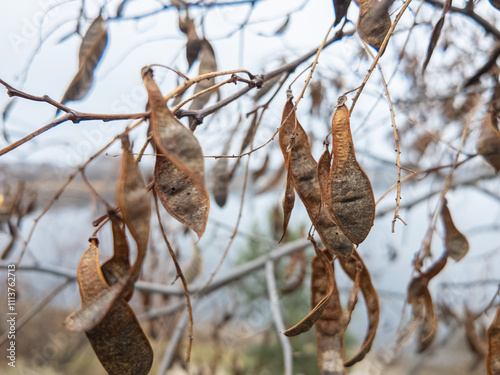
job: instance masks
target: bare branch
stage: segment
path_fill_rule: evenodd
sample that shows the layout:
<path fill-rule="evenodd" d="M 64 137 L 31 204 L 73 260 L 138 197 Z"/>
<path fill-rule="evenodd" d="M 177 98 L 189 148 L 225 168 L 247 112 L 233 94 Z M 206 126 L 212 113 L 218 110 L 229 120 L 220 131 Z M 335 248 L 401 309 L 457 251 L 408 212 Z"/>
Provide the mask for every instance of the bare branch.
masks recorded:
<path fill-rule="evenodd" d="M 478 24 L 483 27 L 486 32 L 490 34 L 496 39 L 500 39 L 500 31 L 486 20 L 480 16 L 471 9 L 466 7 L 464 8 L 460 8 L 455 6 L 451 6 L 450 12 L 458 13 L 466 16 L 472 19 Z M 443 8 L 445 4 L 437 0 L 425 0 L 425 2 L 435 7 L 439 8 Z"/>
<path fill-rule="evenodd" d="M 293 367 L 292 348 L 288 337 L 280 333 L 286 330 L 281 311 L 274 272 L 274 263 L 272 260 L 268 260 L 265 264 L 267 288 L 274 322 L 279 333 L 279 337 L 283 352 L 284 359 L 285 375 L 293 375 Z"/>

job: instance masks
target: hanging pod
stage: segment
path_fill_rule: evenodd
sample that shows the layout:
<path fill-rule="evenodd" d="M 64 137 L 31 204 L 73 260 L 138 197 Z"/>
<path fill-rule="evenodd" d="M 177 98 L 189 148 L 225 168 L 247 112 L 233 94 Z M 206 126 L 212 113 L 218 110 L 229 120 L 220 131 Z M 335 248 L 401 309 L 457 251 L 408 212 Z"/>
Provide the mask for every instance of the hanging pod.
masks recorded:
<path fill-rule="evenodd" d="M 371 184 L 369 178 L 356 160 L 349 120 L 350 113 L 346 105 L 342 104 L 337 109 L 332 120 L 332 144 L 333 162 L 330 172 L 329 187 L 323 189 L 329 191 L 328 195 L 323 197 L 323 201 L 327 204 L 331 216 L 348 239 L 357 245 L 364 241 L 374 223 L 375 213 L 375 201 Z"/>

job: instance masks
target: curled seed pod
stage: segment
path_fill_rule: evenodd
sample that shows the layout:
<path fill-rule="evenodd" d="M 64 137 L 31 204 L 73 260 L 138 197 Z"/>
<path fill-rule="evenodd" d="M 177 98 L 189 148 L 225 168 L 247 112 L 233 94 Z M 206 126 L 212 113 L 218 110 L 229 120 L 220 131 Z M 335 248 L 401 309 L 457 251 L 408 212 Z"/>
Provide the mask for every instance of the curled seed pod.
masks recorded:
<path fill-rule="evenodd" d="M 336 223 L 348 239 L 357 245 L 364 241 L 374 223 L 375 211 L 375 201 L 370 181 L 368 177 L 357 161 L 355 155 L 349 121 L 349 109 L 343 104 L 337 108 L 332 120 L 332 144 L 333 162 L 330 174 L 330 195 L 324 198 L 329 205 L 331 214 Z"/>
<path fill-rule="evenodd" d="M 358 353 L 349 360 L 344 363 L 344 366 L 349 367 L 362 360 L 370 350 L 374 340 L 377 330 L 380 317 L 380 308 L 378 295 L 372 283 L 370 274 L 367 268 L 364 264 L 361 257 L 355 249 L 350 257 L 338 257 L 340 263 L 344 271 L 349 277 L 351 280 L 356 281 L 356 273 L 360 272 L 359 279 L 359 287 L 364 298 L 367 311 L 368 325 L 363 343 Z"/>
<path fill-rule="evenodd" d="M 293 181 L 292 176 L 289 171 L 287 174 L 287 180 L 286 184 L 285 193 L 282 201 L 283 213 L 283 233 L 279 241 L 280 243 L 286 235 L 286 232 L 289 222 L 294 205 L 295 201 L 295 193 L 293 185 Z M 288 170 L 291 168 L 287 168 Z"/>
<path fill-rule="evenodd" d="M 322 315 L 323 312 L 328 305 L 331 298 L 337 292 L 337 299 L 338 297 L 338 291 L 336 287 L 335 278 L 332 260 L 328 258 L 324 251 L 320 249 L 315 241 L 311 238 L 317 256 L 323 263 L 327 275 L 326 279 L 327 283 L 325 288 L 326 292 L 323 298 L 320 299 L 316 296 L 312 298 L 319 299 L 319 300 L 308 315 L 297 324 L 283 332 L 283 334 L 289 337 L 295 336 L 309 330 Z"/>
<path fill-rule="evenodd" d="M 153 352 L 151 346 L 133 312 L 124 299 L 118 299 L 112 305 L 102 320 L 94 327 L 85 332 L 100 362 L 110 375 L 134 374 L 145 375 L 149 373 L 153 359 Z M 99 252 L 97 246 L 97 241 L 93 239 L 89 248 L 82 257 L 79 263 L 77 271 L 77 279 L 83 306 L 90 304 L 97 298 L 109 287 L 99 266 Z"/>
<path fill-rule="evenodd" d="M 128 135 L 126 132 L 121 138 L 123 151 L 121 175 L 117 185 L 116 198 L 117 204 L 121 211 L 123 216 L 124 222 L 135 240 L 138 248 L 138 255 L 136 262 L 139 269 L 145 256 L 149 239 L 150 227 L 151 205 L 150 197 L 140 171 L 139 167 L 135 161 L 132 153 Z M 137 272 L 137 278 L 139 273 Z"/>
<path fill-rule="evenodd" d="M 129 247 L 126 239 L 124 230 L 121 226 L 121 221 L 118 217 L 115 212 L 109 212 L 108 215 L 111 221 L 112 227 L 114 250 L 113 256 L 104 263 L 102 264 L 101 269 L 107 284 L 111 286 L 115 284 L 126 275 L 130 268 L 129 253 Z M 126 294 L 125 299 L 127 302 L 131 299 L 134 289 L 132 284 L 130 287 L 130 292 Z"/>
<path fill-rule="evenodd" d="M 306 133 L 296 118 L 294 106 L 290 97 L 286 103 L 283 111 L 282 122 L 279 133 L 279 142 L 285 161 L 285 165 L 288 165 L 293 181 L 295 189 L 306 209 L 310 218 L 327 249 L 338 253 L 342 255 L 348 255 L 352 252 L 353 246 L 335 223 L 329 217 L 326 210 L 322 205 L 321 191 L 317 171 L 317 164 L 311 153 L 311 148 Z"/>
<path fill-rule="evenodd" d="M 194 134 L 178 121 L 167 107 L 159 89 L 154 80 L 152 70 L 148 67 L 142 69 L 143 80 L 147 89 L 151 108 L 151 120 L 153 139 L 158 151 L 155 167 L 155 189 L 162 204 L 169 213 L 183 224 L 192 229 L 201 237 L 205 230 L 209 209 L 209 199 L 204 180 L 204 160 L 201 148 Z"/>
<path fill-rule="evenodd" d="M 343 336 L 345 329 L 342 317 L 342 309 L 339 296 L 339 292 L 334 278 L 333 283 L 334 292 L 321 315 L 315 324 L 317 340 L 318 364 L 321 374 L 345 374 L 343 360 L 345 352 L 343 344 Z M 317 306 L 323 297 L 328 291 L 331 282 L 330 277 L 330 273 L 327 269 L 322 259 L 316 255 L 312 261 L 311 286 L 311 306 Z"/>
<path fill-rule="evenodd" d="M 431 295 L 426 287 L 423 291 L 422 299 L 424 308 L 424 314 L 419 326 L 419 330 L 418 351 L 423 352 L 430 346 L 434 339 L 437 331 L 438 318 L 435 312 Z"/>
<path fill-rule="evenodd" d="M 436 333 L 438 318 L 434 308 L 432 298 L 428 288 L 429 281 L 437 275 L 445 267 L 448 257 L 446 250 L 441 257 L 424 273 L 412 279 L 409 285 L 407 293 L 407 302 L 412 305 L 413 313 L 413 320 L 415 323 L 419 322 L 419 330 L 418 351 L 421 352 L 427 349 L 433 341 Z"/>
<path fill-rule="evenodd" d="M 449 210 L 445 200 L 441 212 L 445 229 L 445 246 L 447 255 L 453 259 L 458 262 L 468 253 L 469 249 L 469 243 L 466 237 L 456 228 L 454 224 Z"/>

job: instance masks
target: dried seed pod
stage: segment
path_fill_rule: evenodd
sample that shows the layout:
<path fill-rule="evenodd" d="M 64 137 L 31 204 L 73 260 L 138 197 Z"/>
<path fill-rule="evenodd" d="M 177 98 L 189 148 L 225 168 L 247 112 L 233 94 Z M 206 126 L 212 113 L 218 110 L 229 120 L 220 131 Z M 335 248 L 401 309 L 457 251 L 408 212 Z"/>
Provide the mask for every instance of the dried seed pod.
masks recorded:
<path fill-rule="evenodd" d="M 368 177 L 357 161 L 355 155 L 349 121 L 349 110 L 343 103 L 335 112 L 332 122 L 332 144 L 333 162 L 330 174 L 330 196 L 324 197 L 330 208 L 330 212 L 336 223 L 348 239 L 357 245 L 364 241 L 374 223 L 375 211 L 375 201 L 370 181 Z"/>
<path fill-rule="evenodd" d="M 500 171 L 500 131 L 498 127 L 498 121 L 493 113 L 489 112 L 483 121 L 480 134 L 478 139 L 477 146 L 478 152 L 489 164 L 495 168 L 496 172 Z"/>
<path fill-rule="evenodd" d="M 149 373 L 153 359 L 153 352 L 148 340 L 145 335 L 132 310 L 123 299 L 115 301 L 101 322 L 91 329 L 85 332 L 100 362 L 110 375 L 132 374 L 145 375 Z M 82 305 L 87 305 L 97 298 L 109 287 L 105 280 L 99 264 L 99 255 L 96 240 L 92 240 L 90 247 L 84 254 L 78 265 L 77 278 L 82 301 Z"/>
<path fill-rule="evenodd" d="M 293 185 L 293 181 L 292 176 L 289 171 L 287 174 L 287 180 L 286 184 L 285 193 L 282 201 L 283 213 L 283 233 L 279 241 L 280 243 L 286 235 L 286 232 L 289 222 L 294 205 L 295 201 L 295 193 Z M 287 169 L 290 170 L 289 166 Z"/>
<path fill-rule="evenodd" d="M 391 26 L 391 21 L 388 9 L 392 2 L 388 2 L 380 3 L 376 0 L 355 0 L 360 8 L 360 13 L 357 28 L 360 36 L 365 42 L 373 47 L 378 51 L 380 48 Z"/>
<path fill-rule="evenodd" d="M 435 312 L 431 295 L 426 287 L 423 291 L 422 299 L 425 312 L 419 326 L 419 330 L 418 351 L 422 352 L 428 348 L 431 344 L 434 339 L 437 329 L 438 318 Z"/>
<path fill-rule="evenodd" d="M 357 354 L 343 364 L 347 367 L 349 367 L 362 360 L 370 350 L 377 331 L 380 315 L 380 307 L 377 293 L 372 283 L 370 274 L 367 268 L 364 264 L 361 257 L 355 249 L 350 257 L 338 257 L 340 263 L 345 273 L 354 281 L 356 280 L 356 274 L 360 271 L 359 280 L 359 287 L 364 298 L 367 311 L 368 323 L 367 331 L 361 347 Z"/>
<path fill-rule="evenodd" d="M 203 42 L 197 35 L 194 23 L 190 18 L 187 25 L 187 33 L 186 52 L 186 56 L 188 63 L 188 70 L 189 70 L 198 57 L 202 48 Z"/>
<path fill-rule="evenodd" d="M 229 192 L 229 184 L 233 176 L 238 163 L 240 159 L 238 159 L 231 170 L 228 169 L 229 158 L 223 157 L 217 159 L 212 170 L 212 191 L 216 202 L 221 208 L 225 205 Z M 222 155 L 227 156 L 236 130 L 241 122 L 241 116 L 240 119 L 232 131 L 223 148 Z"/>
<path fill-rule="evenodd" d="M 329 216 L 332 221 L 335 222 L 334 218 L 330 211 L 330 205 L 331 203 L 329 198 L 330 184 L 330 175 L 332 160 L 332 156 L 327 149 L 323 153 L 318 161 L 317 170 L 317 174 L 319 182 L 321 194 L 321 203 L 326 212 Z"/>
<path fill-rule="evenodd" d="M 126 275 L 130 268 L 129 253 L 129 247 L 126 239 L 124 230 L 121 226 L 121 221 L 118 217 L 115 212 L 109 212 L 108 215 L 111 221 L 112 227 L 114 250 L 113 257 L 107 260 L 101 267 L 102 272 L 107 284 L 111 286 L 115 284 Z M 128 292 L 124 300 L 129 301 L 133 294 L 133 285 L 131 285 L 129 294 Z"/>
<path fill-rule="evenodd" d="M 466 237 L 456 228 L 454 224 L 449 210 L 445 200 L 441 212 L 445 229 L 445 246 L 447 255 L 453 259 L 458 262 L 468 253 L 469 249 L 469 243 Z"/>
<path fill-rule="evenodd" d="M 426 58 L 423 65 L 423 73 L 427 66 L 430 61 L 431 57 L 439 39 L 443 25 L 444 25 L 445 17 L 447 13 L 451 8 L 452 0 L 447 0 L 444 5 L 443 10 L 441 17 L 438 21 L 434 27 L 430 40 L 428 47 L 427 52 Z"/>
<path fill-rule="evenodd" d="M 94 328 L 86 332 L 86 334 L 99 360 L 109 375 L 121 375 L 125 374 L 144 375 L 149 374 L 153 360 L 153 350 L 133 311 L 125 301 L 119 300 L 113 306 L 109 312 L 101 322 Z"/>
<path fill-rule="evenodd" d="M 311 238 L 317 257 L 323 262 L 327 277 L 326 292 L 323 298 L 319 300 L 319 302 L 315 304 L 313 308 L 309 314 L 297 324 L 283 332 L 283 334 L 289 337 L 295 336 L 309 330 L 321 316 L 326 307 L 328 306 L 330 298 L 337 292 L 338 293 L 336 286 L 332 260 L 328 258 L 327 253 L 319 248 L 315 240 Z"/>
<path fill-rule="evenodd" d="M 433 278 L 444 268 L 447 262 L 448 256 L 446 250 L 441 257 L 424 273 L 412 279 L 408 287 L 407 298 L 408 303 L 412 305 L 413 313 L 413 320 L 415 323 L 419 322 L 419 342 L 418 351 L 421 352 L 427 349 L 431 344 L 435 336 L 436 332 L 438 318 L 433 305 L 432 298 L 428 289 L 428 283 Z"/>
<path fill-rule="evenodd" d="M 352 252 L 353 246 L 351 242 L 345 237 L 340 229 L 329 217 L 326 210 L 322 205 L 321 191 L 317 171 L 317 164 L 311 153 L 311 148 L 304 130 L 297 120 L 292 100 L 290 97 L 286 103 L 283 112 L 282 122 L 279 133 L 279 143 L 286 163 L 289 167 L 289 173 L 291 173 L 295 189 L 306 209 L 310 218 L 327 249 L 338 253 L 342 255 L 348 255 Z"/>
<path fill-rule="evenodd" d="M 487 333 L 488 343 L 488 352 L 486 361 L 486 365 L 487 375 L 500 375 L 500 305 L 497 309 L 496 314 L 489 328 Z"/>
<path fill-rule="evenodd" d="M 89 91 L 93 81 L 93 74 L 96 67 L 101 58 L 107 43 L 107 34 L 106 23 L 100 14 L 92 23 L 86 33 L 82 40 L 79 51 L 79 69 L 63 96 L 61 103 L 65 103 L 69 101 L 78 100 L 82 99 Z"/>
<path fill-rule="evenodd" d="M 198 74 L 201 75 L 212 72 L 216 72 L 218 70 L 214 49 L 207 39 L 203 39 L 201 42 L 201 49 L 199 55 L 199 59 L 200 61 Z M 206 105 L 214 91 L 218 93 L 218 89 L 206 93 L 195 98 L 190 105 L 189 110 L 197 110 L 201 109 Z M 194 94 L 201 92 L 215 85 L 215 77 L 197 82 L 194 89 Z M 190 123 L 190 127 L 193 131 L 196 129 L 197 123 L 192 119 Z"/>
<path fill-rule="evenodd" d="M 155 189 L 164 207 L 171 215 L 182 223 L 195 231 L 200 238 L 204 233 L 208 216 L 209 206 L 209 199 L 204 180 L 204 160 L 201 148 L 194 134 L 177 120 L 167 106 L 158 87 L 154 81 L 152 70 L 146 66 L 142 72 L 144 82 L 148 93 L 151 110 L 151 122 L 154 142 L 159 152 L 156 158 L 155 171 Z"/>
<path fill-rule="evenodd" d="M 228 169 L 228 158 L 219 158 L 216 162 L 212 170 L 212 180 L 213 182 L 212 186 L 213 195 L 217 204 L 221 207 L 224 207 L 225 203 L 226 203 L 229 191 L 230 173 Z"/>
<path fill-rule="evenodd" d="M 310 86 L 311 99 L 311 103 L 310 114 L 312 114 L 319 115 L 320 113 L 321 105 L 323 101 L 324 97 L 324 93 L 325 91 L 322 85 L 321 80 L 317 80 L 317 81 L 312 82 Z"/>
<path fill-rule="evenodd" d="M 138 248 L 138 257 L 136 262 L 142 264 L 148 244 L 150 229 L 151 203 L 150 197 L 138 166 L 134 159 L 131 149 L 128 133 L 124 133 L 121 137 L 123 151 L 121 175 L 117 185 L 116 198 L 118 206 L 121 210 L 124 222 L 135 240 Z"/>
<path fill-rule="evenodd" d="M 335 21 L 334 26 L 338 25 L 342 19 L 342 18 L 346 16 L 351 0 L 333 0 L 334 7 L 335 13 Z"/>
<path fill-rule="evenodd" d="M 330 280 L 331 275 L 321 257 L 317 255 L 312 259 L 311 288 L 311 306 L 315 306 L 319 304 L 324 295 L 327 293 L 331 283 L 333 282 L 334 293 L 332 295 L 320 317 L 315 323 L 317 339 L 318 363 L 321 374 L 345 374 L 343 360 L 345 352 L 343 344 L 343 336 L 345 329 L 338 289 L 334 278 Z M 326 258 L 329 255 L 325 254 Z"/>

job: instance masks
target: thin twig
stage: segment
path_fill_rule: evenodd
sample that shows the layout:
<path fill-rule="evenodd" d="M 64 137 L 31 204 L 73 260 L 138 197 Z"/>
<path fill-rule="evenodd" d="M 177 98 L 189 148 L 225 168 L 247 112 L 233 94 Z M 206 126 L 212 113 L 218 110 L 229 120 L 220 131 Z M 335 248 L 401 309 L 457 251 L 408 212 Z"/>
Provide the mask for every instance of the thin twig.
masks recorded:
<path fill-rule="evenodd" d="M 227 274 L 216 279 L 207 287 L 202 290 L 203 285 L 193 286 L 189 289 L 192 293 L 196 293 L 200 296 L 206 295 L 212 292 L 250 275 L 257 270 L 263 268 L 268 260 L 277 260 L 294 252 L 299 251 L 310 246 L 310 242 L 305 239 L 300 239 L 277 247 L 275 249 L 264 255 L 237 267 L 232 268 Z M 67 278 L 73 281 L 76 280 L 76 274 L 74 270 L 54 265 L 48 265 L 36 264 L 34 265 L 19 265 L 16 269 L 23 271 L 32 271 L 44 273 Z M 142 281 L 137 281 L 134 287 L 140 290 L 172 296 L 184 296 L 185 292 L 176 287 L 161 284 Z M 0 269 L 8 269 L 8 263 L 0 263 Z"/>
<path fill-rule="evenodd" d="M 400 147 L 399 136 L 396 122 L 395 117 L 395 110 L 391 98 L 387 83 L 384 76 L 381 65 L 378 62 L 377 66 L 381 76 L 381 80 L 384 87 L 389 107 L 390 112 L 396 151 L 397 180 L 396 185 L 397 192 L 396 197 L 396 205 L 394 215 L 392 222 L 392 233 L 395 233 L 395 226 L 398 219 L 406 226 L 407 224 L 399 214 L 399 210 L 401 198 L 401 169 L 402 171 L 401 162 L 401 152 Z M 371 55 L 373 59 L 374 57 L 372 53 L 367 44 L 363 42 L 366 50 Z"/>
<path fill-rule="evenodd" d="M 267 288 L 274 322 L 279 333 L 279 337 L 283 351 L 285 375 L 293 375 L 293 365 L 292 348 L 288 337 L 280 333 L 286 330 L 281 311 L 274 272 L 274 263 L 272 260 L 268 260 L 265 265 Z"/>
<path fill-rule="evenodd" d="M 71 174 L 66 181 L 42 210 L 42 212 L 35 218 L 32 226 L 26 240 L 23 240 L 23 247 L 16 263 L 18 267 L 22 259 L 29 243 L 32 237 L 36 227 L 38 223 L 41 219 L 58 199 L 69 185 L 83 169 L 114 143 L 114 142 L 120 138 L 121 134 L 119 134 L 116 136 L 102 148 L 94 154 Z M 129 131 L 140 125 L 143 121 L 143 118 L 131 126 L 127 131 Z"/>
<path fill-rule="evenodd" d="M 450 12 L 457 13 L 467 16 L 473 20 L 482 27 L 483 27 L 486 32 L 492 35 L 495 39 L 500 40 L 500 31 L 493 25 L 469 8 L 461 8 L 454 6 L 450 7 Z M 439 8 L 443 8 L 445 4 L 437 0 L 425 0 L 425 2 L 435 7 Z M 493 12 L 493 10 L 490 11 Z"/>
<path fill-rule="evenodd" d="M 478 103 L 471 112 L 463 129 L 459 149 L 455 156 L 453 164 L 445 179 L 443 187 L 441 191 L 440 197 L 437 203 L 429 224 L 429 226 L 420 250 L 415 258 L 414 265 L 416 271 L 419 271 L 426 257 L 430 256 L 431 250 L 430 250 L 433 233 L 435 232 L 437 220 L 446 195 L 452 185 L 453 173 L 459 164 L 458 160 L 460 156 L 469 132 L 468 131 L 473 118 L 481 103 Z"/>

